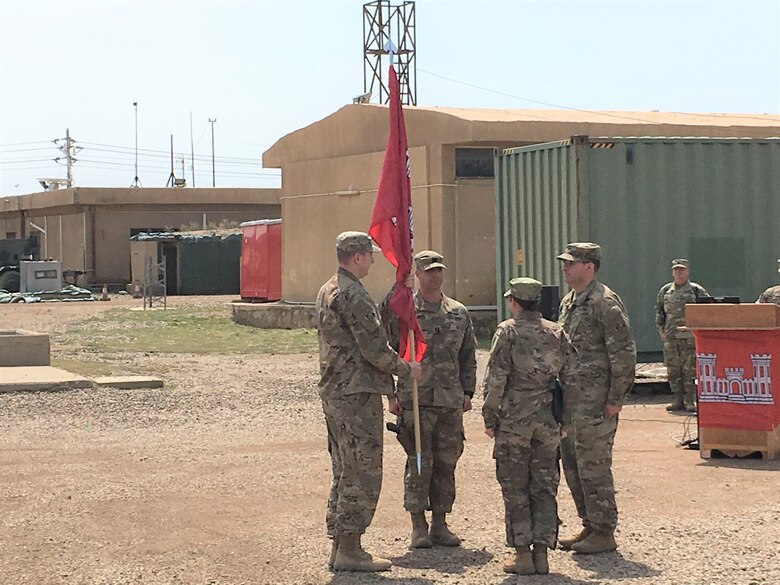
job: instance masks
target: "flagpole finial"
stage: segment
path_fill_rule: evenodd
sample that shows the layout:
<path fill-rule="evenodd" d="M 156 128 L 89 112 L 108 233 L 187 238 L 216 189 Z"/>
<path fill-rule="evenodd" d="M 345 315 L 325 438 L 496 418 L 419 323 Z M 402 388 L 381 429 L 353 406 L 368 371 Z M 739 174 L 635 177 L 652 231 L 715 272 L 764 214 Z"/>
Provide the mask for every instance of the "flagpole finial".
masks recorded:
<path fill-rule="evenodd" d="M 396 48 L 391 39 L 389 37 L 384 46 L 385 50 L 388 52 L 389 58 L 389 64 L 392 66 L 394 63 L 394 53 L 396 52 Z"/>

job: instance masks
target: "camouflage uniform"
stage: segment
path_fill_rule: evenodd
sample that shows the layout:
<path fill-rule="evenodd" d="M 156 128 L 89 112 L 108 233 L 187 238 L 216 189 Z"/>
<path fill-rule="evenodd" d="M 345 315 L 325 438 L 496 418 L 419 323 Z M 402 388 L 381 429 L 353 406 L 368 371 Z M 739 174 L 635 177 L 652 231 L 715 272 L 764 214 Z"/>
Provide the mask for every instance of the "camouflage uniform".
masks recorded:
<path fill-rule="evenodd" d="M 565 477 L 584 527 L 595 532 L 613 532 L 617 523 L 617 513 L 612 472 L 612 452 L 618 417 L 605 415 L 605 406 L 621 406 L 625 395 L 633 384 L 636 360 L 636 345 L 625 308 L 619 296 L 594 278 L 580 294 L 571 291 L 563 298 L 560 305 L 559 322 L 567 333 L 578 355 L 578 380 L 573 390 L 564 393 L 564 436 L 561 441 L 561 454 Z M 600 260 L 600 248 L 594 244 L 569 244 L 559 259 L 581 261 Z"/>
<path fill-rule="evenodd" d="M 427 348 L 422 360 L 423 376 L 418 383 L 422 461 L 422 472 L 418 474 L 415 453 L 409 454 L 404 479 L 404 509 L 413 513 L 428 510 L 439 513 L 450 513 L 455 499 L 455 468 L 464 448 L 463 411 L 464 396 L 473 396 L 476 384 L 476 340 L 471 319 L 465 306 L 443 294 L 440 303 L 427 303 L 417 291 L 413 296 L 417 316 L 426 341 Z M 399 423 L 400 430 L 411 435 L 414 427 L 411 384 L 408 380 L 399 380 L 397 394 L 403 408 Z M 391 343 L 397 348 L 399 334 L 397 317 L 389 310 L 390 292 L 380 305 L 380 313 Z M 445 267 L 438 262 L 426 266 Z M 422 252 L 414 258 L 419 269 L 418 258 Z"/>
<path fill-rule="evenodd" d="M 685 323 L 685 305 L 696 303 L 698 298 L 708 295 L 707 291 L 697 283 L 689 281 L 679 287 L 673 282 L 665 284 L 658 292 L 656 304 L 656 328 L 663 339 L 664 359 L 667 370 L 667 378 L 675 398 L 673 407 L 685 406 L 694 408 L 696 393 L 695 381 L 696 371 L 696 359 L 695 344 L 692 332 L 679 330 Z M 681 267 L 688 268 L 688 261 L 683 259 L 673 260 L 672 268 Z"/>
<path fill-rule="evenodd" d="M 763 293 L 762 293 L 756 302 L 759 303 L 775 304 L 780 305 L 780 285 L 766 289 Z"/>
<path fill-rule="evenodd" d="M 383 418 L 381 395 L 393 395 L 393 375 L 408 376 L 410 368 L 388 344 L 380 323 L 375 304 L 356 276 L 340 267 L 338 271 L 320 290 L 316 301 L 319 329 L 320 382 L 319 390 L 328 429 L 328 448 L 331 455 L 333 475 L 326 519 L 328 535 L 363 534 L 373 518 L 381 487 L 382 474 Z"/>
<path fill-rule="evenodd" d="M 557 534 L 557 510 L 556 497 L 559 480 L 558 460 L 559 428 L 552 411 L 552 384 L 560 374 L 565 385 L 574 364 L 573 351 L 567 336 L 558 324 L 545 320 L 537 311 L 523 311 L 516 317 L 499 324 L 493 339 L 484 385 L 485 399 L 482 411 L 486 427 L 496 431 L 493 455 L 496 461 L 496 476 L 501 486 L 505 507 L 506 540 L 509 547 L 524 547 L 531 544 L 541 544 L 555 549 Z M 538 284 L 537 292 L 526 296 L 536 296 L 541 289 L 541 283 L 523 278 L 511 280 L 514 298 L 523 298 L 523 288 L 516 285 L 528 281 Z"/>

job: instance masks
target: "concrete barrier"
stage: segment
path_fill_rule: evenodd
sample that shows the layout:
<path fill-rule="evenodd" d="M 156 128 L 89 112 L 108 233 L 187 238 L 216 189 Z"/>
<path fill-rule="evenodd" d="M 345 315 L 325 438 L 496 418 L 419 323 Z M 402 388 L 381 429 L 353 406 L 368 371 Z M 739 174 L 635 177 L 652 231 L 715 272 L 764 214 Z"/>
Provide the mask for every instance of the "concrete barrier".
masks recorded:
<path fill-rule="evenodd" d="M 257 303 L 236 302 L 232 304 L 232 320 L 239 324 L 268 329 L 316 328 L 317 324 L 315 307 L 311 305 L 303 305 L 283 303 Z"/>
<path fill-rule="evenodd" d="M 50 366 L 50 344 L 49 335 L 22 330 L 0 330 L 0 367 L 37 366 Z"/>

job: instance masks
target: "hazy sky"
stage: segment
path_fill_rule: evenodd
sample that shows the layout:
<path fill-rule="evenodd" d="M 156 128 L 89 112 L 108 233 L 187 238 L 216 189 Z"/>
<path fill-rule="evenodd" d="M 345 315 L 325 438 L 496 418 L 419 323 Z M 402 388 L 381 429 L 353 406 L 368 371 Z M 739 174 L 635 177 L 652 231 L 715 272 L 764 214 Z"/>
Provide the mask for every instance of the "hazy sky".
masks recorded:
<path fill-rule="evenodd" d="M 65 136 L 66 127 L 82 148 L 73 171 L 77 186 L 129 186 L 134 178 L 134 101 L 138 102 L 139 179 L 144 187 L 164 186 L 170 173 L 168 155 L 170 135 L 174 134 L 177 176 L 182 176 L 181 158 L 186 156 L 186 177 L 190 185 L 190 111 L 196 155 L 196 186 L 211 186 L 211 136 L 208 118 L 215 118 L 216 186 L 279 186 L 278 171 L 261 168 L 261 153 L 282 136 L 329 115 L 363 92 L 363 1 L 119 1 L 80 1 L 2 0 L 0 8 L 0 196 L 40 191 L 37 177 L 65 177 L 65 168 L 52 161 L 59 153 L 51 140 Z M 780 113 L 780 1 L 673 1 L 560 2 L 552 0 L 502 1 L 417 1 L 417 103 L 422 106 L 524 109 L 546 108 L 534 102 L 592 110 Z"/>

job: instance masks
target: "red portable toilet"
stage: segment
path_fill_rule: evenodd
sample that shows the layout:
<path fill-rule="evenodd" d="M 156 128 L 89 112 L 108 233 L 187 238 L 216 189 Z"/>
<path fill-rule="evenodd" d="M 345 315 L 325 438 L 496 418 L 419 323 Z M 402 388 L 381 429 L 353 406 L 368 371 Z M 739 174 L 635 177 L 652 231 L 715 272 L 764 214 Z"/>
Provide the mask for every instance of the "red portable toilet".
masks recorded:
<path fill-rule="evenodd" d="M 240 292 L 242 300 L 253 301 L 277 301 L 281 299 L 281 219 L 268 219 L 240 223 L 243 233 L 241 255 L 240 286 Z"/>

